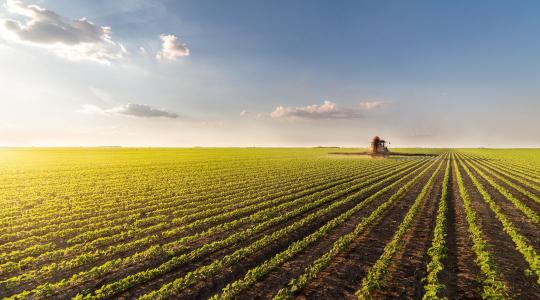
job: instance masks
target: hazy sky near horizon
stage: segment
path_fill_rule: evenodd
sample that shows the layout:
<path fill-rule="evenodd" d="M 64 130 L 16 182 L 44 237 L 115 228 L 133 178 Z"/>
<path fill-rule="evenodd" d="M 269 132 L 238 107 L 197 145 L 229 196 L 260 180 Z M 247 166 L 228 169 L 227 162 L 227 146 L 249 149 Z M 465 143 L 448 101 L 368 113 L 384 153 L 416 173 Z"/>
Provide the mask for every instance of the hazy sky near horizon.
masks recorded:
<path fill-rule="evenodd" d="M 396 146 L 455 147 L 540 147 L 540 2 L 536 1 L 227 1 L 92 0 L 0 0 L 0 146 L 88 146 L 111 145 L 136 146 L 366 146 L 373 135 L 380 135 Z"/>

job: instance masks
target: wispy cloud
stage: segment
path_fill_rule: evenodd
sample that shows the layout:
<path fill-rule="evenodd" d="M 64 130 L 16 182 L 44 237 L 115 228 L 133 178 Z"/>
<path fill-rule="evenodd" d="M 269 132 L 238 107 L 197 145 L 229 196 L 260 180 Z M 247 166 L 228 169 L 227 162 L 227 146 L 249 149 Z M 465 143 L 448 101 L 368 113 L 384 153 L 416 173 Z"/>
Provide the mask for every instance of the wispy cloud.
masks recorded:
<path fill-rule="evenodd" d="M 241 117 L 249 117 L 262 118 L 263 116 L 263 114 L 250 111 L 244 109 L 244 110 L 241 111 L 240 114 Z"/>
<path fill-rule="evenodd" d="M 161 35 L 160 38 L 162 42 L 162 46 L 160 51 L 156 54 L 156 58 L 160 60 L 175 60 L 179 57 L 190 56 L 190 51 L 185 44 L 181 43 L 175 35 Z"/>
<path fill-rule="evenodd" d="M 145 118 L 172 118 L 174 119 L 179 117 L 179 115 L 175 113 L 162 109 L 153 108 L 149 105 L 128 103 L 124 105 L 118 106 L 108 109 L 104 109 L 98 106 L 89 104 L 85 104 L 80 112 L 88 114 L 118 115 L 122 115 L 127 116 Z"/>
<path fill-rule="evenodd" d="M 359 109 L 339 108 L 336 103 L 329 101 L 324 101 L 324 104 L 315 104 L 302 107 L 296 107 L 278 106 L 270 115 L 271 118 L 276 119 L 309 119 L 313 120 L 324 119 L 354 119 L 363 117 Z"/>
<path fill-rule="evenodd" d="M 369 111 L 372 110 L 378 109 L 388 105 L 390 103 L 387 101 L 363 101 L 359 103 L 361 109 Z"/>
<path fill-rule="evenodd" d="M 71 60 L 91 60 L 101 63 L 108 64 L 113 60 L 122 58 L 127 52 L 123 45 L 112 40 L 110 27 L 99 26 L 83 17 L 78 20 L 71 20 L 56 13 L 36 5 L 27 5 L 18 0 L 7 0 L 6 5 L 7 10 L 10 14 L 21 16 L 27 18 L 23 22 L 11 19 L 3 20 L 3 26 L 10 34 L 10 38 L 20 43 L 36 46 L 48 49 L 54 52 L 58 55 Z"/>

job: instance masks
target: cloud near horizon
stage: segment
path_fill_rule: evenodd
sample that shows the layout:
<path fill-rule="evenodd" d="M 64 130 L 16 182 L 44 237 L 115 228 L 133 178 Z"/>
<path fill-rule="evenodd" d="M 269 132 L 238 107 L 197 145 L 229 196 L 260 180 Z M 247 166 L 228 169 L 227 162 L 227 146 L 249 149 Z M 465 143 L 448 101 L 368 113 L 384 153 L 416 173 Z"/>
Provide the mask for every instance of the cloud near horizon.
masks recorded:
<path fill-rule="evenodd" d="M 176 58 L 181 57 L 190 56 L 190 51 L 185 44 L 181 43 L 175 35 L 159 35 L 162 42 L 162 47 L 160 51 L 156 54 L 156 58 L 160 60 L 176 60 Z"/>
<path fill-rule="evenodd" d="M 175 119 L 179 117 L 178 114 L 161 109 L 152 108 L 150 105 L 129 103 L 127 104 L 118 106 L 108 109 L 104 109 L 95 105 L 89 104 L 85 104 L 80 112 L 88 114 L 120 115 L 135 117 L 146 118 L 170 118 Z"/>
<path fill-rule="evenodd" d="M 28 19 L 23 22 L 11 19 L 4 19 L 2 23 L 7 32 L 11 33 L 13 39 L 20 43 L 45 48 L 51 50 L 59 56 L 72 60 L 90 60 L 109 65 L 112 60 L 123 58 L 127 52 L 123 45 L 112 40 L 110 27 L 99 26 L 84 18 L 77 20 L 71 20 L 56 13 L 36 5 L 27 5 L 18 0 L 7 0 L 6 5 L 7 11 L 13 15 L 22 16 Z"/>
<path fill-rule="evenodd" d="M 302 107 L 295 107 L 279 106 L 269 115 L 273 119 L 306 119 L 310 120 L 331 119 L 355 119 L 363 117 L 361 113 L 358 109 L 339 108 L 336 103 L 329 101 L 324 101 L 324 103 L 319 105 L 315 104 Z"/>
<path fill-rule="evenodd" d="M 388 105 L 389 103 L 386 101 L 363 101 L 361 102 L 360 103 L 360 108 L 364 110 L 373 110 L 381 108 Z"/>

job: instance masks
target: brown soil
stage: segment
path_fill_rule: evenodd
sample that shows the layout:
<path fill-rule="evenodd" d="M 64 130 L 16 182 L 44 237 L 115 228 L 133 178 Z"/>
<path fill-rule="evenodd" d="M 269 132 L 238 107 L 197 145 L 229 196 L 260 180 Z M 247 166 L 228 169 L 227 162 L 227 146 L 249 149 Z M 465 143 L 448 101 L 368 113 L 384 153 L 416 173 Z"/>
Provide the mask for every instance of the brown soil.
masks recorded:
<path fill-rule="evenodd" d="M 105 275 L 98 281 L 90 282 L 82 286 L 78 286 L 76 290 L 80 290 L 83 286 L 85 288 L 96 289 L 100 286 L 139 271 L 151 267 L 155 267 L 169 259 L 167 257 L 162 257 L 158 260 L 148 261 L 125 269 L 120 272 Z M 141 250 L 142 249 L 135 249 L 133 250 L 121 252 L 113 256 L 109 256 L 92 263 L 92 267 L 87 265 L 75 268 L 68 271 L 56 274 L 54 278 L 47 281 L 49 282 L 55 282 L 64 278 L 68 278 L 73 274 L 80 272 L 114 259 L 125 257 L 127 257 Z M 223 232 L 219 234 L 187 244 L 187 246 L 193 249 L 213 241 L 221 239 L 225 236 L 242 229 L 246 229 L 249 225 L 247 224 L 237 228 L 231 229 L 227 232 Z M 200 228 L 195 230 L 188 230 L 176 236 L 161 239 L 158 243 L 164 244 L 178 239 L 182 237 L 197 233 L 205 229 L 206 228 Z M 34 288 L 39 283 L 35 282 L 29 282 L 28 284 L 20 285 L 9 291 L 9 294 L 17 293 Z M 341 184 L 345 187 L 358 176 L 354 176 L 349 180 Z M 232 218 L 222 221 L 223 223 L 243 216 L 237 216 L 239 217 Z M 301 197 L 295 197 L 289 202 Z M 184 251 L 178 253 L 179 255 L 186 252 Z M 75 295 L 76 291 L 71 292 Z M 104 245 L 102 248 L 107 248 Z"/>
<path fill-rule="evenodd" d="M 447 245 L 447 256 L 444 262 L 445 266 L 440 277 L 441 281 L 446 287 L 442 292 L 450 299 L 480 299 L 481 287 L 478 281 L 480 271 L 475 262 L 475 256 L 472 250 L 473 244 L 468 231 L 468 226 L 462 200 L 460 196 L 456 179 L 455 171 L 452 165 L 452 175 L 450 178 L 450 194 L 448 200 L 448 220 L 447 224 L 448 228 Z"/>
<path fill-rule="evenodd" d="M 499 170 L 494 169 L 492 165 L 488 164 L 483 164 L 483 166 L 488 168 L 493 172 L 494 172 L 508 180 L 512 181 L 514 183 L 524 189 L 538 196 L 540 196 L 540 195 L 539 191 L 530 187 L 523 183 L 511 178 L 506 175 L 502 174 Z M 512 174 L 514 176 L 524 181 L 534 185 L 538 185 L 539 184 L 526 178 L 522 175 L 518 174 Z M 504 171 L 504 166 L 499 166 L 500 169 L 501 167 Z M 507 172 L 511 173 L 511 171 Z"/>
<path fill-rule="evenodd" d="M 148 268 L 155 267 L 169 259 L 169 257 L 162 257 L 157 260 L 154 260 L 141 263 L 122 270 L 122 272 L 115 272 L 104 276 L 98 281 L 89 282 L 63 294 L 73 296 L 82 289 L 94 290 L 107 283 L 115 281 L 128 275 Z M 228 232 L 221 233 L 204 239 L 200 239 L 194 242 L 186 244 L 192 249 L 193 249 L 213 241 L 218 240 L 231 233 L 248 227 L 250 225 L 245 225 L 238 228 L 232 229 Z M 86 265 L 72 269 L 66 272 L 58 273 L 52 278 L 45 281 L 48 282 L 56 282 L 64 278 L 68 278 L 73 274 L 75 274 L 81 271 L 88 270 L 91 266 Z M 140 249 L 133 249 L 135 250 L 125 251 L 99 260 L 91 265 L 96 266 L 111 260 L 131 255 L 142 250 Z M 194 230 L 188 230 L 179 235 L 167 238 L 161 239 L 159 244 L 164 244 L 176 240 L 181 237 L 191 235 L 205 229 L 203 228 L 199 228 Z M 25 290 L 29 290 L 37 286 L 38 282 L 30 282 L 27 284 L 22 284 L 9 290 L 9 294 L 19 293 Z M 346 187 L 353 179 L 342 184 Z M 231 218 L 222 222 L 232 221 L 235 218 Z M 179 255 L 186 252 L 184 251 L 178 253 Z M 293 199 L 301 198 L 299 196 Z M 40 283 L 44 283 L 43 279 Z M 0 292 L 0 296 L 4 293 Z"/>
<path fill-rule="evenodd" d="M 373 294 L 375 298 L 380 299 L 413 298 L 418 299 L 422 297 L 423 293 L 423 286 L 422 279 L 426 276 L 427 265 L 430 259 L 427 253 L 432 241 L 438 204 L 440 200 L 444 173 L 444 166 L 439 172 L 432 187 L 423 204 L 411 229 L 404 239 L 404 243 L 401 251 L 396 256 L 387 273 L 383 288 L 377 291 Z"/>
<path fill-rule="evenodd" d="M 502 212 L 512 223 L 517 229 L 519 233 L 526 237 L 529 242 L 537 252 L 540 250 L 540 229 L 538 225 L 536 225 L 525 215 L 509 200 L 497 190 L 493 187 L 473 169 L 469 167 L 469 168 L 473 174 L 500 208 Z M 514 197 L 521 201 L 519 195 L 513 193 Z M 504 184 L 503 186 L 508 189 Z"/>
<path fill-rule="evenodd" d="M 526 276 L 524 270 L 528 269 L 528 264 L 520 253 L 516 249 L 514 244 L 509 236 L 503 229 L 502 225 L 496 218 L 494 214 L 489 207 L 484 201 L 481 194 L 477 190 L 470 179 L 462 168 L 460 168 L 462 174 L 464 178 L 464 182 L 471 197 L 473 207 L 478 216 L 477 220 L 486 240 L 491 247 L 489 250 L 493 257 L 496 265 L 500 273 L 500 279 L 506 283 L 511 298 L 518 299 L 540 299 L 540 287 L 536 282 L 536 278 L 532 277 Z"/>
<path fill-rule="evenodd" d="M 214 278 L 213 282 L 208 283 L 203 282 L 185 292 L 191 295 L 186 298 L 198 297 L 194 295 L 207 290 L 212 290 L 211 286 L 222 287 L 231 280 L 237 279 L 250 269 L 272 256 L 287 248 L 290 243 L 312 232 L 330 219 L 351 208 L 355 203 L 349 203 L 319 219 L 315 222 L 288 236 L 273 244 L 269 247 L 251 256 L 242 263 L 226 270 L 221 275 Z M 209 264 L 213 261 L 222 257 L 250 244 L 254 241 L 279 229 L 285 227 L 306 216 L 313 211 L 329 205 L 329 202 L 323 206 L 304 213 L 301 215 L 290 219 L 249 239 L 222 250 L 213 253 L 193 262 L 188 265 L 182 266 L 156 280 L 151 281 L 137 286 L 122 294 L 121 297 L 133 298 L 139 296 L 157 288 L 164 284 L 182 276 L 199 267 Z M 377 191 L 372 191 L 361 198 L 364 199 Z M 227 235 L 222 235 L 215 240 L 225 237 Z"/>
<path fill-rule="evenodd" d="M 356 299 L 354 294 L 371 267 L 377 260 L 401 223 L 406 213 L 436 167 L 432 166 L 430 170 L 400 199 L 386 211 L 380 219 L 372 224 L 342 253 L 337 257 L 311 282 L 300 293 L 298 299 Z M 405 235 L 404 245 L 394 258 L 383 281 L 383 288 L 374 292 L 374 299 L 418 299 L 422 297 L 427 264 L 430 258 L 426 253 L 431 244 L 444 171 L 443 165 L 409 232 Z M 481 295 L 480 271 L 476 263 L 462 199 L 459 194 L 455 171 L 452 166 L 449 186 L 447 222 L 447 253 L 439 279 L 446 287 L 440 292 L 449 299 L 478 299 Z M 477 221 L 488 244 L 501 280 L 506 283 L 511 299 L 540 299 L 540 285 L 536 283 L 537 278 L 525 274 L 528 264 L 474 185 L 461 166 L 460 168 L 465 185 L 471 197 L 473 208 L 477 215 Z M 398 186 L 383 195 L 346 221 L 288 261 L 277 267 L 258 282 L 241 293 L 237 299 L 269 299 L 281 288 L 285 287 L 291 279 L 300 276 L 306 267 L 331 248 L 338 238 L 352 231 L 359 222 L 397 191 Z M 230 267 L 222 269 L 217 275 L 204 279 L 178 294 L 175 298 L 186 299 L 205 299 L 221 291 L 227 284 L 244 277 L 247 271 L 284 250 L 292 243 L 314 232 L 331 219 L 346 211 L 376 192 L 372 191 L 340 207 L 300 229 L 291 233 Z M 180 266 L 166 274 L 131 288 L 114 298 L 131 299 L 160 288 L 164 284 L 184 276 L 189 272 L 206 265 L 256 241 L 264 236 L 283 228 L 346 196 L 333 196 L 332 200 L 242 241 L 211 253 Z M 504 214 L 528 241 L 536 251 L 540 251 L 540 229 L 473 169 L 468 167 L 480 182 Z M 171 257 L 160 257 L 102 276 L 99 280 L 91 281 L 58 294 L 54 298 L 70 298 L 82 291 L 88 292 L 137 272 L 158 266 Z M 236 228 L 188 243 L 189 248 L 184 253 L 211 242 L 220 240 L 254 224 L 245 224 Z M 491 179 L 507 189 L 515 197 L 535 211 L 540 212 L 540 205 L 496 178 Z M 537 191 L 497 172 L 488 165 L 484 165 L 489 171 L 480 168 L 487 176 L 498 174 L 526 190 L 539 195 Z M 57 274 L 46 281 L 55 282 L 68 277 L 76 272 L 90 269 L 89 265 Z M 9 291 L 9 295 L 35 287 L 38 283 L 32 280 Z M 159 241 L 162 243 L 199 232 L 204 228 L 199 228 Z M 133 254 L 135 251 L 127 251 L 90 265 Z M 351 180 L 334 185 L 346 188 L 358 174 L 343 177 Z M 480 165 L 484 160 L 466 158 L 471 164 Z M 422 165 L 409 172 L 410 179 L 416 171 L 426 166 Z M 6 291 L 0 291 L 0 298 L 6 295 Z"/>
<path fill-rule="evenodd" d="M 164 284 L 184 275 L 188 272 L 205 265 L 209 264 L 213 261 L 233 252 L 242 247 L 249 245 L 254 241 L 281 228 L 285 227 L 304 217 L 313 211 L 313 209 L 299 216 L 292 218 L 247 240 L 242 242 L 210 254 L 187 265 L 180 266 L 173 271 L 159 278 L 137 286 L 120 295 L 123 297 L 132 298 L 146 293 L 159 287 Z M 283 239 L 279 243 L 275 243 L 270 247 L 263 251 L 269 251 L 260 256 L 259 260 L 257 254 L 249 259 L 256 264 L 254 265 L 249 264 L 248 268 L 252 267 L 263 261 L 268 257 L 276 253 L 285 249 L 290 243 L 299 238 L 308 234 L 324 222 L 334 217 L 338 214 L 352 207 L 353 203 L 350 203 L 339 208 L 332 213 L 318 220 L 314 223 L 296 232 L 292 236 Z M 229 270 L 224 270 L 223 279 L 216 279 L 215 282 L 224 286 L 229 279 L 228 275 Z M 134 273 L 134 270 L 127 270 L 128 272 L 116 278 L 107 279 L 107 282 L 111 282 L 128 274 Z M 150 266 L 145 266 L 141 267 L 137 266 L 137 270 L 144 270 Z M 211 241 L 198 241 L 199 246 Z M 330 204 L 328 203 L 314 210 L 324 207 Z M 156 263 L 151 266 L 156 266 L 160 263 Z M 198 246 L 193 246 L 192 249 L 196 248 Z M 190 290 L 197 290 L 196 287 Z M 216 240 L 221 238 L 216 236 Z M 222 238 L 226 235 L 221 235 Z"/>
<path fill-rule="evenodd" d="M 281 288 L 287 285 L 290 280 L 302 274 L 305 268 L 312 262 L 330 249 L 335 241 L 340 237 L 352 231 L 361 220 L 366 217 L 381 204 L 400 188 L 396 187 L 387 192 L 361 211 L 355 214 L 344 224 L 332 230 L 320 240 L 308 247 L 309 251 L 304 251 L 298 254 L 292 259 L 283 264 L 272 271 L 256 284 L 241 293 L 238 298 L 245 299 L 262 299 L 271 298 Z"/>
<path fill-rule="evenodd" d="M 540 204 L 531 199 L 517 190 L 491 175 L 492 172 L 502 177 L 523 189 L 535 195 L 540 196 L 539 192 L 515 180 L 505 176 L 493 169 L 483 165 L 483 166 L 488 168 L 489 172 L 481 168 L 480 168 L 485 174 L 489 176 L 498 184 L 504 187 L 513 195 L 521 201 L 526 205 L 536 212 L 540 214 Z"/>
<path fill-rule="evenodd" d="M 347 250 L 336 257 L 329 266 L 324 269 L 312 282 L 301 291 L 299 298 L 316 299 L 342 299 L 346 298 L 355 299 L 355 292 L 359 287 L 362 279 L 367 273 L 370 267 L 375 263 L 382 253 L 385 246 L 390 239 L 401 222 L 405 214 L 410 207 L 434 170 L 434 165 L 419 181 L 411 187 L 407 193 L 390 208 L 378 222 L 376 222 L 355 240 Z"/>

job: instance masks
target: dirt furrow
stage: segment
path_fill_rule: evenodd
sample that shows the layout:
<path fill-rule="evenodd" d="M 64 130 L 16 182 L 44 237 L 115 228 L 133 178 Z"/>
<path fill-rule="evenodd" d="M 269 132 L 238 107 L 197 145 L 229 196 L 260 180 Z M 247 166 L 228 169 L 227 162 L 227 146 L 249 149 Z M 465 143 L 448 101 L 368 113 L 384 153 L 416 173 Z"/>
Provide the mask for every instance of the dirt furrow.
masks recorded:
<path fill-rule="evenodd" d="M 177 268 L 173 271 L 148 282 L 136 286 L 119 295 L 122 298 L 135 298 L 148 292 L 157 289 L 162 285 L 184 275 L 193 270 L 201 266 L 209 264 L 213 261 L 221 258 L 237 250 L 250 244 L 254 241 L 273 232 L 289 225 L 313 212 L 313 209 L 299 215 L 271 228 L 266 230 L 240 242 L 220 250 L 216 251 Z M 165 262 L 168 258 L 163 259 L 145 264 L 140 264 L 126 270 L 120 274 L 116 273 L 107 278 L 106 282 L 102 282 L 93 289 L 97 289 L 107 283 L 113 282 L 122 278 L 129 274 L 133 274 L 142 270 L 154 268 Z M 202 246 L 225 238 L 229 235 L 242 230 L 246 229 L 251 225 L 245 225 L 239 228 L 203 239 L 199 239 L 188 245 L 189 249 L 193 250 Z M 315 209 L 321 209 L 331 204 L 327 203 Z"/>
<path fill-rule="evenodd" d="M 505 177 L 501 174 L 497 172 L 490 168 L 480 168 L 482 172 L 489 175 L 491 179 L 509 191 L 515 197 L 521 201 L 530 208 L 537 213 L 540 214 L 540 203 L 538 203 L 517 189 L 513 187 L 499 179 L 495 175 L 503 178 L 508 181 L 520 188 L 534 195 L 540 196 L 540 193 L 528 187 L 513 179 Z M 486 167 L 486 165 L 476 164 L 476 166 Z"/>
<path fill-rule="evenodd" d="M 137 264 L 124 269 L 120 272 L 115 272 L 102 276 L 99 280 L 88 282 L 83 285 L 77 287 L 66 291 L 63 295 L 73 296 L 82 289 L 89 290 L 95 290 L 104 285 L 122 278 L 128 275 L 147 269 L 157 267 L 162 263 L 169 259 L 169 257 L 161 257 L 161 258 Z M 204 239 L 199 239 L 187 244 L 190 250 L 195 249 L 203 245 L 223 238 L 239 230 L 246 229 L 249 225 L 243 225 L 238 228 L 232 229 L 230 231 L 210 236 Z M 206 257 L 213 258 L 217 258 L 232 252 L 243 245 L 246 245 L 250 243 L 251 239 L 214 253 Z M 277 229 L 281 228 L 311 212 L 306 212 L 302 215 L 283 223 L 256 236 L 254 239 Z M 196 267 L 194 263 L 181 268 L 180 272 L 187 272 Z M 160 277 L 156 282 L 160 282 L 166 278 L 174 278 L 173 274 Z M 351 183 L 349 182 L 343 184 L 344 188 L 345 188 Z M 329 205 L 328 203 L 315 209 L 317 209 Z M 191 231 L 187 231 L 187 234 L 195 233 Z M 178 254 L 186 253 L 183 251 Z M 58 281 L 62 278 L 58 277 Z M 162 283 L 155 283 L 160 285 Z M 284 214 L 287 211 L 283 211 Z"/>
<path fill-rule="evenodd" d="M 475 261 L 475 255 L 472 249 L 473 245 L 468 229 L 463 202 L 460 196 L 455 172 L 452 168 L 451 185 L 451 191 L 449 199 L 448 232 L 447 242 L 448 246 L 446 263 L 446 267 L 441 276 L 442 282 L 446 284 L 447 288 L 446 292 L 450 299 L 479 299 L 481 294 L 481 286 L 478 281 L 480 270 Z"/>
<path fill-rule="evenodd" d="M 472 168 L 469 167 L 470 170 L 477 179 L 484 187 L 489 194 L 501 209 L 504 214 L 513 224 L 521 234 L 525 236 L 536 251 L 540 251 L 540 228 L 532 222 L 514 205 L 497 190 L 493 187 Z M 517 198 L 515 194 L 512 195 Z"/>
<path fill-rule="evenodd" d="M 179 298 L 188 299 L 204 299 L 209 297 L 223 288 L 227 283 L 238 279 L 251 268 L 256 266 L 268 258 L 284 250 L 293 242 L 313 232 L 323 224 L 332 218 L 353 207 L 352 203 L 343 206 L 313 223 L 272 244 L 272 245 L 245 258 L 241 264 L 235 265 L 225 270 L 218 275 L 214 277 L 198 283 L 194 286 L 184 291 Z M 313 211 L 301 215 L 300 217 L 291 218 L 284 223 L 255 236 L 252 238 L 234 246 L 214 253 L 184 268 L 180 268 L 169 274 L 160 277 L 159 282 L 151 282 L 135 287 L 128 293 L 124 293 L 123 296 L 136 297 L 158 288 L 164 284 L 179 277 L 184 276 L 187 272 L 208 264 L 252 243 L 254 241 L 277 230 L 288 226 L 306 216 Z M 365 196 L 357 201 L 361 201 L 369 196 Z"/>
<path fill-rule="evenodd" d="M 332 230 L 319 241 L 310 246 L 307 251 L 302 252 L 294 258 L 288 261 L 271 272 L 262 280 L 239 295 L 239 299 L 270 299 L 281 288 L 287 285 L 290 280 L 301 275 L 306 267 L 320 256 L 330 249 L 335 241 L 340 237 L 352 231 L 361 220 L 366 217 L 382 203 L 398 190 L 400 187 L 398 186 L 387 192 L 378 199 L 359 212 L 354 215 L 342 225 Z"/>
<path fill-rule="evenodd" d="M 517 251 L 513 242 L 509 236 L 503 229 L 502 225 L 491 210 L 461 166 L 460 165 L 464 179 L 464 183 L 469 191 L 474 209 L 478 216 L 478 222 L 480 226 L 488 244 L 492 246 L 490 250 L 496 265 L 500 271 L 500 276 L 506 283 L 511 297 L 515 299 L 540 299 L 540 287 L 536 283 L 536 278 L 530 276 L 526 276 L 525 271 L 528 267 L 528 264 L 520 253 Z"/>
<path fill-rule="evenodd" d="M 430 171 L 426 172 L 418 182 L 412 185 L 403 198 L 397 201 L 394 206 L 387 210 L 383 217 L 369 228 L 355 241 L 351 245 L 347 251 L 341 254 L 324 270 L 320 273 L 318 277 L 306 286 L 301 293 L 299 298 L 310 299 L 343 299 L 345 298 L 356 299 L 355 292 L 358 288 L 362 279 L 367 273 L 370 267 L 375 263 L 382 253 L 385 246 L 391 238 L 401 222 L 404 216 L 436 167 L 433 165 Z"/>
<path fill-rule="evenodd" d="M 375 292 L 373 296 L 378 299 L 414 298 L 418 299 L 422 297 L 423 291 L 422 279 L 426 276 L 427 265 L 429 262 L 429 257 L 427 251 L 431 245 L 435 223 L 437 206 L 441 196 L 444 173 L 444 168 L 439 172 L 431 189 L 422 206 L 415 223 L 410 231 L 405 238 L 402 250 L 398 253 L 389 269 L 384 283 L 384 287 Z"/>
<path fill-rule="evenodd" d="M 496 173 L 498 175 L 512 182 L 521 188 L 527 191 L 536 195 L 536 196 L 540 196 L 540 192 L 538 190 L 534 189 L 527 185 L 515 179 L 509 177 L 508 175 L 504 174 L 499 170 L 494 168 L 493 165 L 484 163 L 485 162 L 480 162 L 483 167 L 489 168 L 490 172 Z M 522 177 L 513 175 L 516 177 L 521 180 L 522 180 L 531 184 L 536 184 L 536 183 Z M 498 162 L 494 161 L 491 161 L 492 164 L 496 164 Z"/>
<path fill-rule="evenodd" d="M 200 282 L 183 293 L 183 298 L 194 298 L 211 296 L 211 291 L 217 292 L 229 282 L 237 279 L 251 268 L 259 264 L 268 258 L 285 249 L 292 242 L 314 231 L 323 224 L 329 220 L 351 208 L 357 203 L 353 201 L 340 207 L 336 210 L 322 218 L 287 237 L 278 241 L 271 246 L 249 257 L 240 265 L 236 265 L 226 270 L 218 276 L 207 281 Z M 197 268 L 208 264 L 252 243 L 254 241 L 262 237 L 287 226 L 303 218 L 315 210 L 321 209 L 331 204 L 329 203 L 304 213 L 299 216 L 290 219 L 253 237 L 235 245 L 213 253 L 188 265 L 182 266 L 156 280 L 151 281 L 134 287 L 121 295 L 123 297 L 131 298 L 139 296 L 153 290 L 157 289 L 162 285 L 184 275 Z M 378 188 L 361 196 L 357 201 L 361 201 L 366 198 L 378 191 Z M 336 201 L 353 193 L 352 192 L 332 201 Z"/>

